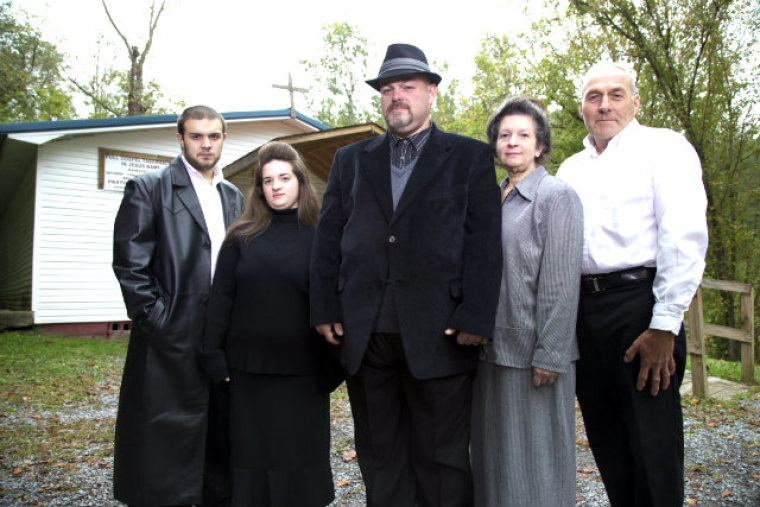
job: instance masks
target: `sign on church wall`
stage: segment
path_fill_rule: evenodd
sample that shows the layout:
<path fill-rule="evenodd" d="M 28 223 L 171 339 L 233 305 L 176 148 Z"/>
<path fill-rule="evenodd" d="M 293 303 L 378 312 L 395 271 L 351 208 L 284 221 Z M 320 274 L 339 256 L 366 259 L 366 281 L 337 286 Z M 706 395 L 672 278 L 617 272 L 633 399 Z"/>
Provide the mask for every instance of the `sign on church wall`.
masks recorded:
<path fill-rule="evenodd" d="M 99 171 L 98 188 L 108 190 L 123 192 L 126 182 L 136 176 L 148 171 L 161 168 L 171 162 L 172 158 L 163 156 L 141 153 L 99 148 Z"/>

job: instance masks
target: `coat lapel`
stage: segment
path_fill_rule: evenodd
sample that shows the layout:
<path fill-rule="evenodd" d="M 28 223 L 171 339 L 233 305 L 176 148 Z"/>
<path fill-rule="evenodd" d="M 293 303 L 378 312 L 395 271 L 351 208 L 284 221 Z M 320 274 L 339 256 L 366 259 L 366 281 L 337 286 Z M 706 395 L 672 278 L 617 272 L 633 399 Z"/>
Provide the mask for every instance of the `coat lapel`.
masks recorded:
<path fill-rule="evenodd" d="M 387 138 L 387 134 L 377 137 L 369 143 L 360 157 L 360 167 L 369 183 L 384 215 L 387 221 L 390 222 L 393 212 L 393 204 L 391 192 L 390 171 L 390 152 Z"/>
<path fill-rule="evenodd" d="M 417 195 L 436 175 L 440 166 L 441 166 L 449 155 L 449 147 L 447 143 L 444 134 L 433 125 L 432 130 L 429 138 L 424 147 L 401 196 L 393 217 L 393 221 L 397 220 L 415 199 Z"/>
<path fill-rule="evenodd" d="M 171 164 L 172 184 L 175 188 L 175 193 L 177 197 L 183 204 L 200 228 L 208 235 L 208 233 L 201 206 L 181 157 L 177 157 Z"/>
<path fill-rule="evenodd" d="M 222 181 L 217 185 L 217 189 L 220 195 L 222 205 L 223 209 L 224 219 L 225 228 L 228 228 L 235 219 L 238 214 L 231 201 L 228 189 Z"/>

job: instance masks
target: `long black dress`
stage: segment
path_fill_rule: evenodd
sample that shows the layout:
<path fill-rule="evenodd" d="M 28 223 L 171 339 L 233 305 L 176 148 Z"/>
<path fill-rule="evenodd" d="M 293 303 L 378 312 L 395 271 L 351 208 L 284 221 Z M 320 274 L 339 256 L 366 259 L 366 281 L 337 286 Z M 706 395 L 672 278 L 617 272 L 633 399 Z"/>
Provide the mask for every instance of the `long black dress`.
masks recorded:
<path fill-rule="evenodd" d="M 325 343 L 309 325 L 309 261 L 314 229 L 299 224 L 296 210 L 272 211 L 273 219 L 267 230 L 246 243 L 236 239 L 227 239 L 220 252 L 208 306 L 201 357 L 204 368 L 213 381 L 219 382 L 230 376 L 231 414 L 232 506 L 320 507 L 329 504 L 335 498 L 329 458 L 329 389 L 325 388 L 323 375 L 328 353 Z"/>

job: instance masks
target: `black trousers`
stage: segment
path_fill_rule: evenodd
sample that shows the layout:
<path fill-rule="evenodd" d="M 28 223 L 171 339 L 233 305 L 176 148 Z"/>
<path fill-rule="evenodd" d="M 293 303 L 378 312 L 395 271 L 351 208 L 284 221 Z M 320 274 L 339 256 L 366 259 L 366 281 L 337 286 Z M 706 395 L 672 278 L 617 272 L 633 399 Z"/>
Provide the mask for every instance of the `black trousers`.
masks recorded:
<path fill-rule="evenodd" d="M 407 366 L 400 334 L 378 333 L 372 336 L 359 371 L 346 380 L 354 419 L 357 456 L 366 487 L 368 507 L 466 507 L 472 505 L 473 492 L 469 458 L 470 421 L 473 371 L 446 377 L 427 380 L 418 380 L 412 377 Z"/>
<path fill-rule="evenodd" d="M 580 358 L 577 364 L 577 396 L 582 412 L 588 438 L 612 506 L 682 506 L 684 497 L 683 466 L 683 423 L 679 389 L 685 369 L 685 334 L 682 328 L 675 340 L 674 356 L 677 370 L 668 389 L 652 397 L 649 384 L 640 392 L 635 387 L 640 365 L 639 358 L 628 364 L 622 362 L 625 351 L 640 334 L 649 327 L 654 301 L 651 282 L 646 280 L 594 294 L 581 294 L 578 327 Z"/>

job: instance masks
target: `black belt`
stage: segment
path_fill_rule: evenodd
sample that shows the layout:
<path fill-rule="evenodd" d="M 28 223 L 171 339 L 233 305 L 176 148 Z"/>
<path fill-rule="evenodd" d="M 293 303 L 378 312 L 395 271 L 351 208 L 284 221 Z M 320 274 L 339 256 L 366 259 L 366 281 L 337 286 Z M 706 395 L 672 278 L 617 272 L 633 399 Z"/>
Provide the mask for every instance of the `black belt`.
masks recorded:
<path fill-rule="evenodd" d="M 584 275 L 581 279 L 581 288 L 584 293 L 598 293 L 610 289 L 642 281 L 650 281 L 654 279 L 656 272 L 656 268 L 639 267 L 608 273 L 592 275 Z"/>

